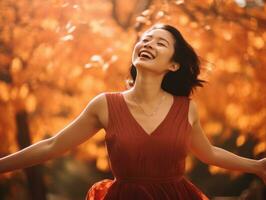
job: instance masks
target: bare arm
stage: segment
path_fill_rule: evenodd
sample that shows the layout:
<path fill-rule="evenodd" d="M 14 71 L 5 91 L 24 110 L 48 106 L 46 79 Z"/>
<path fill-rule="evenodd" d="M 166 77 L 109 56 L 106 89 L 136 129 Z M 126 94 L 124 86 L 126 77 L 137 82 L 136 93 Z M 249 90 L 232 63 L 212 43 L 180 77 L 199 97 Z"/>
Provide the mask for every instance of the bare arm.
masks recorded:
<path fill-rule="evenodd" d="M 189 111 L 189 115 L 193 122 L 192 125 L 191 139 L 189 148 L 194 155 L 203 162 L 207 164 L 214 165 L 231 170 L 236 170 L 249 173 L 253 173 L 259 175 L 265 182 L 266 178 L 266 159 L 257 160 L 245 158 L 237 155 L 218 147 L 213 146 L 209 141 L 204 132 L 201 126 L 195 102 L 191 100 Z"/>
<path fill-rule="evenodd" d="M 57 157 L 65 152 L 87 140 L 95 134 L 98 130 L 102 128 L 101 124 L 98 117 L 98 112 L 105 98 L 103 94 L 96 97 L 91 101 L 89 103 L 80 115 L 73 121 L 63 129 L 54 136 L 50 138 L 36 143 L 22 150 L 0 159 L 0 173 L 11 171 L 17 169 L 28 167 L 45 161 Z"/>

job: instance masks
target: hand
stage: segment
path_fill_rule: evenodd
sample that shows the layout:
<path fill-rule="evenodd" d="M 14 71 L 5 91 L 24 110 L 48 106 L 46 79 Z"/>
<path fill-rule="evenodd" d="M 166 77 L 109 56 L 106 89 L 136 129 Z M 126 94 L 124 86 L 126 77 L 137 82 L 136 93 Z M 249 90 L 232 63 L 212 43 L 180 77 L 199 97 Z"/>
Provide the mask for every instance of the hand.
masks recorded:
<path fill-rule="evenodd" d="M 264 158 L 259 160 L 258 159 L 259 169 L 257 173 L 256 172 L 257 176 L 258 176 L 262 179 L 265 185 L 266 185 L 266 158 Z"/>

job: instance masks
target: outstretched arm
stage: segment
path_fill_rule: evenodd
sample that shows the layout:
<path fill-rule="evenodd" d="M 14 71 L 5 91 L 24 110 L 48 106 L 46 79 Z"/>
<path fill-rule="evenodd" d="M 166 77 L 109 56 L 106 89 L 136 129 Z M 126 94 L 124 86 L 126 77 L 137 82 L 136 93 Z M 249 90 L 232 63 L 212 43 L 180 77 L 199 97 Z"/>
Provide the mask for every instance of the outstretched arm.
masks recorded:
<path fill-rule="evenodd" d="M 98 111 L 102 108 L 102 104 L 105 99 L 104 95 L 102 94 L 96 97 L 91 101 L 89 103 L 80 115 L 73 121 L 63 129 L 54 136 L 50 138 L 36 143 L 22 150 L 0 159 L 0 173 L 11 171 L 17 169 L 28 167 L 45 161 L 50 159 L 55 158 L 69 150 L 85 141 L 94 135 L 102 127 L 99 121 L 98 115 Z"/>
<path fill-rule="evenodd" d="M 199 159 L 203 162 L 207 164 L 214 165 L 231 170 L 236 170 L 249 173 L 253 173 L 260 176 L 263 180 L 266 185 L 266 158 L 259 160 L 250 159 L 239 156 L 232 153 L 221 148 L 211 145 L 203 130 L 201 126 L 197 109 L 195 102 L 192 100 L 189 107 L 189 116 L 192 122 L 192 127 L 191 138 L 189 147 L 192 153 Z"/>

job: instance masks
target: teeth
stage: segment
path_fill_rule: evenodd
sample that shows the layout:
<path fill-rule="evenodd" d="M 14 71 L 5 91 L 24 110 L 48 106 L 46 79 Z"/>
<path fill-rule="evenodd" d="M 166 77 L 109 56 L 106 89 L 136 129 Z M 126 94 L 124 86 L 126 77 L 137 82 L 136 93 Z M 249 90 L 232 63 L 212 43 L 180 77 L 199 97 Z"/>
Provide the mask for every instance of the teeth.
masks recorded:
<path fill-rule="evenodd" d="M 141 57 L 152 59 L 155 57 L 150 53 L 145 51 L 141 51 L 139 55 Z"/>
<path fill-rule="evenodd" d="M 146 57 L 150 59 L 151 59 L 151 56 L 148 54 L 144 52 L 140 54 L 140 57 Z"/>

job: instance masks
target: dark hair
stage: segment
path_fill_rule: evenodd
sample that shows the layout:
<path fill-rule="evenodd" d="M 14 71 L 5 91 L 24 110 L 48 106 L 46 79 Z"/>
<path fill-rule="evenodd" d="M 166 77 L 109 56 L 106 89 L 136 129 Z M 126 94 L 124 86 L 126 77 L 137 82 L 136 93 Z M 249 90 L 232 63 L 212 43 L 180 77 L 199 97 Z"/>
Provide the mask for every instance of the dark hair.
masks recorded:
<path fill-rule="evenodd" d="M 167 31 L 171 33 L 175 39 L 174 50 L 174 54 L 172 60 L 180 64 L 179 70 L 175 71 L 170 71 L 166 73 L 162 81 L 161 88 L 170 93 L 176 96 L 185 96 L 189 97 L 193 91 L 197 87 L 203 87 L 203 83 L 207 81 L 201 80 L 197 78 L 200 73 L 200 62 L 199 58 L 192 47 L 185 40 L 179 31 L 174 27 L 170 25 L 161 24 L 157 24 L 152 27 L 147 31 L 150 31 L 156 29 L 162 29 Z M 133 87 L 137 74 L 136 68 L 132 63 L 130 70 L 130 75 L 133 82 L 131 85 Z"/>

